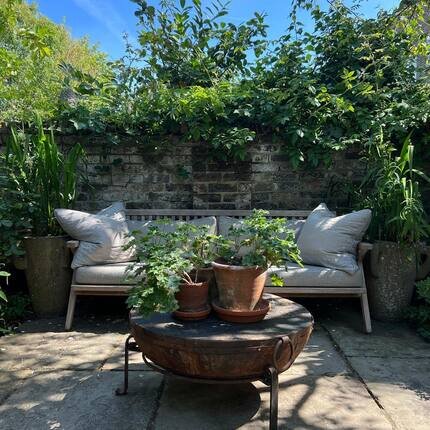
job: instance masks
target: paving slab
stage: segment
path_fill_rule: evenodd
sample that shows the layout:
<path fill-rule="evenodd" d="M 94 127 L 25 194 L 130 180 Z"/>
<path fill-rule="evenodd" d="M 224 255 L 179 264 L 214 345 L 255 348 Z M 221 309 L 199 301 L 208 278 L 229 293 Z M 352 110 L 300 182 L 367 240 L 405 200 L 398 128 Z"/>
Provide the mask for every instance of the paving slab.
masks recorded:
<path fill-rule="evenodd" d="M 26 378 L 33 376 L 35 372 L 30 370 L 8 371 L 0 370 L 0 404 L 6 400 L 13 392 L 19 389 L 22 385 Z"/>
<path fill-rule="evenodd" d="M 292 375 L 287 372 L 280 377 L 279 410 L 279 429 L 300 429 L 372 430 L 393 430 L 390 423 L 359 380 L 343 375 L 330 377 L 324 376 L 306 376 Z M 155 429 L 161 430 L 168 429 L 203 429 L 207 430 L 256 429 L 267 429 L 269 417 L 269 390 L 261 383 L 234 385 L 201 385 L 173 379 L 167 379 L 155 422 Z"/>
<path fill-rule="evenodd" d="M 350 361 L 354 368 L 360 375 L 385 410 L 392 418 L 399 429 L 428 430 L 430 426 L 430 359 L 405 359 L 387 358 L 351 357 Z"/>
<path fill-rule="evenodd" d="M 100 368 L 113 352 L 117 346 L 122 343 L 126 335 L 117 330 L 124 325 L 122 321 L 120 326 L 107 322 L 103 324 L 95 322 L 92 326 L 90 321 L 80 325 L 80 331 L 75 330 L 68 332 L 64 331 L 64 320 L 59 320 L 37 320 L 33 322 L 28 322 L 20 327 L 19 332 L 13 335 L 0 338 L 0 370 L 29 370 L 38 371 L 54 369 L 69 369 L 84 370 Z"/>
<path fill-rule="evenodd" d="M 41 373 L 25 380 L 20 389 L 11 394 L 0 407 L 0 429 L 5 430 L 43 430 L 47 429 L 70 430 L 95 429 L 106 430 L 145 429 L 153 416 L 157 405 L 157 397 L 163 377 L 153 372 L 146 372 L 138 378 L 134 378 L 133 388 L 127 396 L 115 396 L 114 389 L 122 383 L 122 375 L 118 372 L 57 371 Z"/>
<path fill-rule="evenodd" d="M 391 323 L 372 320 L 373 330 L 372 334 L 366 334 L 356 329 L 356 324 L 350 323 L 355 319 L 359 318 L 359 314 L 353 313 L 348 317 L 340 318 L 339 314 L 336 319 L 325 319 L 320 322 L 329 332 L 333 339 L 340 345 L 343 352 L 346 356 L 371 357 L 404 358 L 430 358 L 430 343 L 425 341 L 421 338 L 405 323 Z"/>

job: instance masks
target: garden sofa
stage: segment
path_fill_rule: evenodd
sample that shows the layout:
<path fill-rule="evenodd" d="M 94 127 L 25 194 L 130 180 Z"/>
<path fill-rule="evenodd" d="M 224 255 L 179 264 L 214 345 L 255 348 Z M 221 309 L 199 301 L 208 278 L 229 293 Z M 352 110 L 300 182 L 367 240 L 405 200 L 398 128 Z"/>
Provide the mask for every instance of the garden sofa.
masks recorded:
<path fill-rule="evenodd" d="M 281 267 L 269 269 L 277 273 L 285 282 L 285 287 L 277 287 L 271 286 L 270 275 L 267 279 L 266 292 L 286 297 L 355 297 L 360 298 L 365 330 L 368 334 L 372 331 L 363 266 L 363 260 L 366 253 L 372 248 L 371 244 L 359 242 L 357 252 L 357 259 L 358 269 L 354 274 L 349 274 L 341 270 L 306 264 L 302 267 L 292 263 L 288 263 L 288 270 Z M 132 286 L 125 281 L 125 272 L 129 262 L 84 266 L 74 269 L 65 327 L 68 331 L 72 324 L 77 295 L 101 295 L 106 296 L 127 295 Z M 251 211 L 243 210 L 217 210 L 131 209 L 126 211 L 127 223 L 136 224 L 136 222 L 164 218 L 175 220 L 189 221 L 207 217 L 216 217 L 216 230 L 218 234 L 225 234 L 225 230 L 232 218 L 239 219 L 249 215 Z M 269 217 L 284 217 L 288 219 L 290 227 L 295 229 L 297 235 L 311 211 L 295 210 L 274 210 L 269 212 Z M 75 253 L 79 246 L 79 241 L 71 240 L 67 246 Z M 135 227 L 130 226 L 130 231 Z"/>

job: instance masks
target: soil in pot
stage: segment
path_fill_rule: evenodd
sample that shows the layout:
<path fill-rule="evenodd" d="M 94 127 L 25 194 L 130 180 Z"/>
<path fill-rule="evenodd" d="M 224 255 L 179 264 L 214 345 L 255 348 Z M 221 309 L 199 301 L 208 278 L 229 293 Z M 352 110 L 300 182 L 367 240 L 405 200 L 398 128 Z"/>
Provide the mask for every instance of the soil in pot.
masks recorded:
<path fill-rule="evenodd" d="M 267 276 L 267 270 L 259 267 L 249 267 L 228 265 L 214 262 L 212 265 L 214 270 L 219 297 L 219 305 L 225 309 L 235 310 L 252 311 L 260 300 L 262 296 Z"/>
<path fill-rule="evenodd" d="M 379 241 L 375 243 L 370 256 L 370 268 L 369 264 L 366 271 L 367 277 L 367 285 L 371 315 L 376 319 L 384 321 L 395 321 L 403 318 L 406 308 L 410 305 L 414 289 L 414 283 L 417 272 L 417 267 L 416 250 L 411 247 L 406 247 L 394 242 Z"/>

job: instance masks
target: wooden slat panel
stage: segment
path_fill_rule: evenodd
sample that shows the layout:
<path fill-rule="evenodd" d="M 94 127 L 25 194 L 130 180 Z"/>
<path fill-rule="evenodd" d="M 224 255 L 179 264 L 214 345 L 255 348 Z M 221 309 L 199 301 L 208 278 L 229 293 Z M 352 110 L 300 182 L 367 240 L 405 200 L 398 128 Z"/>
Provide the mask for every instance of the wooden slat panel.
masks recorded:
<path fill-rule="evenodd" d="M 279 294 L 283 294 L 289 296 L 298 296 L 302 295 L 307 296 L 314 295 L 314 296 L 337 295 L 359 295 L 367 291 L 361 287 L 273 287 L 267 286 L 264 290 L 268 293 Z"/>
<path fill-rule="evenodd" d="M 217 216 L 244 217 L 249 215 L 252 211 L 248 210 L 211 210 L 207 209 L 203 210 L 197 209 L 126 209 L 127 216 L 142 216 L 149 219 L 155 218 L 159 216 L 164 216 L 170 218 L 176 216 L 183 216 L 189 219 L 198 217 Z M 305 218 L 312 212 L 307 210 L 272 210 L 268 212 L 270 217 L 279 217 L 296 218 L 300 219 Z"/>

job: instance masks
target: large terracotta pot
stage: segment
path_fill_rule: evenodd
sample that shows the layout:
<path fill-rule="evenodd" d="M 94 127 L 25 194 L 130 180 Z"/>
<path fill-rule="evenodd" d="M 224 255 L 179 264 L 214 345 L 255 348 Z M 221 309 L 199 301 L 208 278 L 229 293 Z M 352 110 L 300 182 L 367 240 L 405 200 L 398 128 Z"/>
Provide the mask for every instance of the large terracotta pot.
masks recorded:
<path fill-rule="evenodd" d="M 199 283 L 188 284 L 184 283 L 180 285 L 179 290 L 176 294 L 175 297 L 178 302 L 179 310 L 185 312 L 195 312 L 203 310 L 207 308 L 208 303 L 208 291 L 209 291 L 207 282 L 201 282 Z"/>
<path fill-rule="evenodd" d="M 219 302 L 221 306 L 227 309 L 240 310 L 253 310 L 260 299 L 263 293 L 267 275 L 267 270 L 260 267 L 251 267 L 227 265 L 214 262 L 212 264 L 214 270 L 219 296 Z"/>
<path fill-rule="evenodd" d="M 25 274 L 33 308 L 35 312 L 38 316 L 56 316 L 64 314 L 66 309 L 70 290 L 72 272 L 70 267 L 71 259 L 70 251 L 66 246 L 67 238 L 62 236 L 48 236 L 46 237 L 29 237 L 24 239 L 25 259 Z"/>
<path fill-rule="evenodd" d="M 395 242 L 379 241 L 374 244 L 370 257 L 370 267 L 366 269 L 367 281 L 367 285 L 371 315 L 376 319 L 384 321 L 393 321 L 403 319 L 406 308 L 410 305 L 414 289 L 414 283 L 417 276 L 417 249 L 411 247 L 403 246 Z"/>

